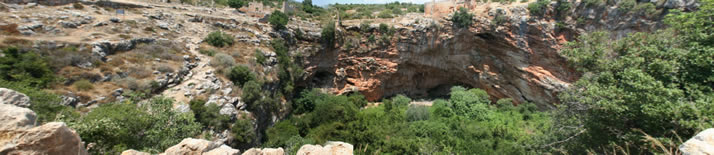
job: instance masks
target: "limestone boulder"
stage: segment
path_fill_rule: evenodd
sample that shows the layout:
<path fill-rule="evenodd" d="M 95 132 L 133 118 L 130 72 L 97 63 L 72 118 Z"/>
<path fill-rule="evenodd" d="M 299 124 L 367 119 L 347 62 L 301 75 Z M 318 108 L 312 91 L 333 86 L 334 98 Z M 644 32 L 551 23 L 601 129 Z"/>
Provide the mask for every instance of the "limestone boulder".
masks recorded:
<path fill-rule="evenodd" d="M 215 148 L 219 148 L 222 144 L 200 139 L 187 138 L 183 140 L 180 143 L 169 148 L 164 152 L 167 154 L 178 154 L 182 155 L 187 154 L 201 154 L 205 152 L 207 152 Z"/>
<path fill-rule="evenodd" d="M 341 142 L 327 142 L 324 147 L 323 147 L 319 145 L 305 145 L 300 148 L 297 153 L 297 155 L 352 155 L 353 153 L 353 145 L 347 143 Z"/>
<path fill-rule="evenodd" d="M 714 128 L 710 128 L 708 129 L 703 131 L 699 133 L 681 145 L 680 146 L 679 148 L 683 155 L 710 155 L 714 154 Z"/>
<path fill-rule="evenodd" d="M 0 104 L 10 104 L 22 107 L 28 107 L 31 105 L 30 98 L 24 94 L 13 90 L 4 88 L 0 88 Z"/>
<path fill-rule="evenodd" d="M 36 114 L 32 110 L 8 104 L 0 104 L 0 132 L 6 131 L 10 131 L 25 130 L 34 127 L 35 122 L 36 118 Z"/>
<path fill-rule="evenodd" d="M 242 153 L 242 155 L 284 155 L 285 153 L 283 149 L 284 148 L 261 148 L 252 148 Z"/>
<path fill-rule="evenodd" d="M 88 154 L 78 134 L 67 126 L 62 122 L 51 122 L 38 127 L 23 131 L 16 131 L 14 137 L 10 142 L 5 144 L 0 150 L 0 154 L 40 154 L 63 155 L 84 155 Z"/>
<path fill-rule="evenodd" d="M 143 152 L 131 149 L 129 150 L 124 151 L 120 154 L 123 155 L 152 155 L 149 153 Z"/>

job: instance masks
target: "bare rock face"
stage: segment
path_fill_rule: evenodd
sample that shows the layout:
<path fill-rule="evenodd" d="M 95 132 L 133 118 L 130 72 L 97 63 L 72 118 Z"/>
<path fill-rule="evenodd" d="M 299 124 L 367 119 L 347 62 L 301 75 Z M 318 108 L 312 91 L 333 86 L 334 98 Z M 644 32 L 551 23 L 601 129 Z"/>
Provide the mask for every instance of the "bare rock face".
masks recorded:
<path fill-rule="evenodd" d="M 2 2 L 10 4 L 21 4 L 34 3 L 38 3 L 40 4 L 53 6 L 58 5 L 64 5 L 66 4 L 78 2 L 78 0 L 2 0 Z"/>
<path fill-rule="evenodd" d="M 9 131 L 15 131 L 29 129 L 34 127 L 35 122 L 36 118 L 36 114 L 32 110 L 8 104 L 0 104 L 0 123 L 3 125 L 0 125 L 0 132 Z"/>
<path fill-rule="evenodd" d="M 76 132 L 69 128 L 63 122 L 52 122 L 44 125 L 23 131 L 19 131 L 15 134 L 13 139 L 8 143 L 4 144 L 3 148 L 0 149 L 0 154 L 41 154 L 64 155 L 84 155 L 88 154 L 82 143 L 80 138 Z"/>
<path fill-rule="evenodd" d="M 30 98 L 24 94 L 21 93 L 13 90 L 4 88 L 0 88 L 0 104 L 9 104 L 18 106 L 23 107 L 28 107 L 31 105 L 30 100 Z"/>
<path fill-rule="evenodd" d="M 352 155 L 353 153 L 353 145 L 347 143 L 341 142 L 327 142 L 327 144 L 323 147 L 319 145 L 305 145 L 300 148 L 297 153 L 297 155 Z"/>
<path fill-rule="evenodd" d="M 714 154 L 714 128 L 710 128 L 699 133 L 690 139 L 688 140 L 679 147 L 680 151 L 682 151 L 682 154 L 687 155 L 709 155 Z"/>
<path fill-rule="evenodd" d="M 278 149 L 272 148 L 252 148 L 248 150 L 242 153 L 244 154 L 241 155 L 284 155 L 285 153 L 283 149 L 284 148 L 276 148 Z"/>
<path fill-rule="evenodd" d="M 341 44 L 333 49 L 324 49 L 308 56 L 306 63 L 306 85 L 327 89 L 337 94 L 356 92 L 362 93 L 368 100 L 373 101 L 398 94 L 403 94 L 413 97 L 423 97 L 447 95 L 450 87 L 457 85 L 482 89 L 486 91 L 494 102 L 502 98 L 512 98 L 514 103 L 532 102 L 543 108 L 551 108 L 558 102 L 557 95 L 580 78 L 580 74 L 568 64 L 567 60 L 559 52 L 566 42 L 575 40 L 579 34 L 601 30 L 610 32 L 613 39 L 621 38 L 629 33 L 653 31 L 664 26 L 660 20 L 664 15 L 643 16 L 625 13 L 609 7 L 588 7 L 583 3 L 579 3 L 577 7 L 566 13 L 567 17 L 559 18 L 554 15 L 556 11 L 552 8 L 547 8 L 545 16 L 531 16 L 524 5 L 503 6 L 503 8 L 487 8 L 476 13 L 474 17 L 474 24 L 464 28 L 457 28 L 447 17 L 434 19 L 421 16 L 406 17 L 395 25 L 396 33 L 385 42 L 372 42 L 349 34 L 360 33 L 358 29 L 350 30 L 354 25 L 339 26 L 336 31 L 342 31 Z"/>

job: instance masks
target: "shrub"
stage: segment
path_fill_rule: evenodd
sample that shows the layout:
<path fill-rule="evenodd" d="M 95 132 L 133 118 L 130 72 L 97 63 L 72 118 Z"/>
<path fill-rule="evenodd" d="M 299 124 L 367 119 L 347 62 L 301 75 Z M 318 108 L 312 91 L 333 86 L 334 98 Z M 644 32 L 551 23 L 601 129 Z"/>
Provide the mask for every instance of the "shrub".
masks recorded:
<path fill-rule="evenodd" d="M 627 13 L 637 4 L 636 0 L 621 0 L 617 5 L 619 11 L 623 13 Z"/>
<path fill-rule="evenodd" d="M 221 69 L 233 66 L 235 65 L 235 60 L 232 56 L 222 53 L 217 53 L 213 58 L 210 63 L 211 66 L 215 67 L 220 70 Z"/>
<path fill-rule="evenodd" d="M 230 35 L 221 31 L 215 31 L 211 33 L 204 39 L 204 41 L 213 46 L 218 47 L 223 47 L 232 46 L 234 42 L 233 37 Z"/>
<path fill-rule="evenodd" d="M 393 14 L 392 10 L 383 10 L 376 16 L 379 18 L 392 18 L 394 17 Z"/>
<path fill-rule="evenodd" d="M 381 23 L 380 22 L 379 29 L 380 33 L 384 35 L 385 34 L 387 34 L 390 30 L 389 31 L 389 26 L 387 24 Z"/>
<path fill-rule="evenodd" d="M 245 66 L 239 65 L 240 66 L 235 66 L 231 68 L 230 72 L 229 72 L 227 77 L 235 84 L 233 85 L 242 86 L 245 82 L 256 80 L 256 78 L 254 74 L 249 68 Z"/>
<path fill-rule="evenodd" d="M 73 3 L 72 5 L 74 9 L 79 9 L 80 10 L 84 9 L 84 6 L 82 4 L 78 3 Z"/>
<path fill-rule="evenodd" d="M 247 2 L 244 0 L 227 0 L 227 2 L 226 2 L 229 7 L 237 9 L 243 7 L 243 6 L 247 6 L 248 2 Z"/>
<path fill-rule="evenodd" d="M 269 22 L 273 27 L 276 30 L 281 30 L 286 28 L 285 26 L 288 24 L 289 18 L 286 14 L 280 11 L 276 10 L 272 12 L 272 13 L 269 17 Z"/>
<path fill-rule="evenodd" d="M 94 154 L 117 154 L 127 149 L 138 149 L 156 153 L 178 143 L 185 138 L 192 137 L 200 133 L 200 124 L 195 122 L 193 113 L 183 113 L 173 110 L 172 105 L 173 101 L 165 98 L 157 97 L 150 100 L 150 102 L 141 106 L 129 103 L 117 103 L 103 104 L 89 112 L 86 116 L 71 120 L 64 120 L 69 126 L 77 131 L 83 141 L 97 144 L 90 151 Z"/>
<path fill-rule="evenodd" d="M 8 81 L 13 81 L 25 83 L 32 87 L 45 88 L 55 81 L 55 77 L 54 74 L 47 63 L 46 59 L 37 54 L 29 51 L 27 52 L 23 52 L 16 48 L 9 48 L 2 50 L 4 56 L 0 58 L 0 79 Z"/>
<path fill-rule="evenodd" d="M 567 0 L 557 0 L 556 14 L 557 14 L 556 16 L 560 18 L 564 18 L 572 8 L 572 4 Z"/>
<path fill-rule="evenodd" d="M 45 122 L 55 121 L 57 117 L 70 117 L 74 115 L 79 115 L 70 107 L 61 105 L 56 103 L 60 102 L 61 98 L 55 94 L 41 90 L 36 87 L 32 86 L 25 82 L 5 81 L 7 80 L 0 79 L 0 88 L 6 88 L 11 89 L 17 91 L 26 95 L 31 99 L 32 103 L 29 108 L 37 114 L 37 123 L 41 124 Z"/>
<path fill-rule="evenodd" d="M 209 56 L 211 56 L 211 57 L 215 55 L 216 53 L 216 51 L 208 49 L 201 49 L 200 48 L 199 53 Z"/>
<path fill-rule="evenodd" d="M 254 54 L 256 58 L 256 62 L 259 64 L 265 64 L 266 60 L 266 58 L 262 51 L 258 49 L 256 49 Z"/>
<path fill-rule="evenodd" d="M 241 97 L 249 106 L 253 104 L 259 99 L 261 98 L 261 85 L 258 83 L 254 81 L 247 81 L 243 86 L 241 90 L 242 90 L 242 95 Z"/>
<path fill-rule="evenodd" d="M 83 80 L 77 81 L 73 83 L 74 88 L 80 91 L 85 91 L 90 90 L 94 88 L 92 83 L 88 80 L 84 79 Z"/>
<path fill-rule="evenodd" d="M 538 16 L 543 16 L 545 13 L 547 8 L 550 3 L 550 0 L 539 0 L 533 3 L 529 3 L 527 7 L 530 12 L 531 15 Z"/>
<path fill-rule="evenodd" d="M 451 21 L 452 21 L 454 26 L 458 28 L 465 28 L 471 26 L 473 22 L 473 16 L 472 14 L 468 12 L 468 9 L 461 7 L 458 11 L 453 14 Z"/>
<path fill-rule="evenodd" d="M 634 12 L 639 14 L 644 15 L 651 16 L 656 14 L 657 12 L 655 5 L 651 3 L 640 3 L 642 4 L 638 4 L 634 9 Z"/>
<path fill-rule="evenodd" d="M 430 113 L 429 111 L 429 107 L 421 105 L 409 105 L 406 112 L 407 117 L 407 121 L 417 121 L 428 120 L 429 118 Z"/>
<path fill-rule="evenodd" d="M 371 31 L 371 25 L 370 27 L 371 22 L 369 21 L 365 21 L 361 23 L 360 24 L 360 31 L 363 33 L 370 33 Z"/>
<path fill-rule="evenodd" d="M 368 38 L 368 42 L 372 43 L 376 42 L 376 38 L 374 34 L 370 34 Z"/>
<path fill-rule="evenodd" d="M 605 1 L 603 0 L 583 0 L 585 4 L 585 7 L 597 7 L 601 6 L 605 4 Z"/>
<path fill-rule="evenodd" d="M 226 115 L 219 114 L 220 107 L 214 103 L 207 105 L 205 101 L 201 100 L 192 100 L 189 102 L 189 106 L 194 115 L 196 121 L 202 124 L 203 128 L 209 129 L 213 129 L 215 131 L 221 132 L 229 127 L 230 116 Z"/>
<path fill-rule="evenodd" d="M 306 12 L 307 13 L 313 13 L 313 9 L 314 11 L 313 7 L 312 0 L 303 0 L 302 5 L 302 10 Z"/>
<path fill-rule="evenodd" d="M 232 125 L 231 129 L 231 133 L 233 137 L 233 146 L 236 147 L 242 144 L 249 144 L 253 142 L 254 140 L 253 138 L 257 136 L 253 127 L 253 123 L 249 120 L 243 119 L 239 119 Z"/>
<path fill-rule="evenodd" d="M 335 32 L 336 34 L 335 27 L 335 23 L 334 21 L 330 21 L 325 25 L 323 25 L 323 30 L 322 28 L 321 36 L 322 42 L 326 44 L 328 48 L 330 48 L 334 47 L 335 43 Z"/>
<path fill-rule="evenodd" d="M 172 73 L 176 70 L 175 69 L 167 64 L 162 64 L 158 66 L 157 70 L 162 73 Z"/>

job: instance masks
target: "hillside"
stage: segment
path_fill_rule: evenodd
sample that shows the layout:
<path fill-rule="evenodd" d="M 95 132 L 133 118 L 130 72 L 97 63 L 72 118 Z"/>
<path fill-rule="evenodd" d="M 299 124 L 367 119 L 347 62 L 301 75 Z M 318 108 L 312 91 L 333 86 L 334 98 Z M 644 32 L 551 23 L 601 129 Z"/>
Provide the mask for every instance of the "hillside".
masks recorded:
<path fill-rule="evenodd" d="M 538 154 L 553 153 L 576 154 L 611 154 L 692 153 L 710 148 L 683 142 L 714 125 L 714 69 L 714 54 L 712 38 L 713 1 L 674 0 L 654 1 L 617 0 L 613 1 L 589 0 L 485 1 L 451 0 L 418 4 L 409 3 L 312 5 L 311 1 L 181 0 L 172 1 L 140 0 L 57 0 L 41 1 L 5 0 L 0 5 L 0 110 L 8 111 L 0 119 L 15 122 L 0 131 L 0 154 L 135 154 L 150 153 L 179 154 L 382 154 Z M 48 148 L 62 142 L 28 142 L 34 138 L 43 139 L 58 136 L 75 146 Z M 50 133 L 43 137 L 24 136 L 35 133 Z"/>

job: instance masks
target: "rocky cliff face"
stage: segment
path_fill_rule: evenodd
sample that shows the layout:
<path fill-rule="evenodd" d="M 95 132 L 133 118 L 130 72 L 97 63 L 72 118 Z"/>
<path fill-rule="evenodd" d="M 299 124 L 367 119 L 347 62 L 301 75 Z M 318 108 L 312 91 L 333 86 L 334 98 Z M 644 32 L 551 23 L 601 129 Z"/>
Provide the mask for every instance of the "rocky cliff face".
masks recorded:
<path fill-rule="evenodd" d="M 669 11 L 661 9 L 654 14 L 643 15 L 642 13 L 622 10 L 614 6 L 589 6 L 578 3 L 573 4 L 574 8 L 566 12 L 558 13 L 554 9 L 559 4 L 551 3 L 544 16 L 532 16 L 524 5 L 489 5 L 470 11 L 475 14 L 474 24 L 467 28 L 455 28 L 448 17 L 437 19 L 427 18 L 422 15 L 408 15 L 388 24 L 395 27 L 397 34 L 390 36 L 378 32 L 376 23 L 367 28 L 360 28 L 354 21 L 346 21 L 338 28 L 342 35 L 340 39 L 341 43 L 337 49 L 327 49 L 310 56 L 307 69 L 310 74 L 308 82 L 317 87 L 329 88 L 333 92 L 340 94 L 359 91 L 372 101 L 398 94 L 404 94 L 415 97 L 425 97 L 445 94 L 451 86 L 458 85 L 479 88 L 487 91 L 494 101 L 501 98 L 513 98 L 515 103 L 534 102 L 543 107 L 548 107 L 557 102 L 557 94 L 579 78 L 579 74 L 567 64 L 565 58 L 560 55 L 559 50 L 568 41 L 575 40 L 579 34 L 601 30 L 612 32 L 614 40 L 631 32 L 652 31 L 664 26 L 660 20 Z M 388 38 L 383 40 L 366 39 L 371 35 Z M 365 35 L 364 30 L 369 30 Z"/>

